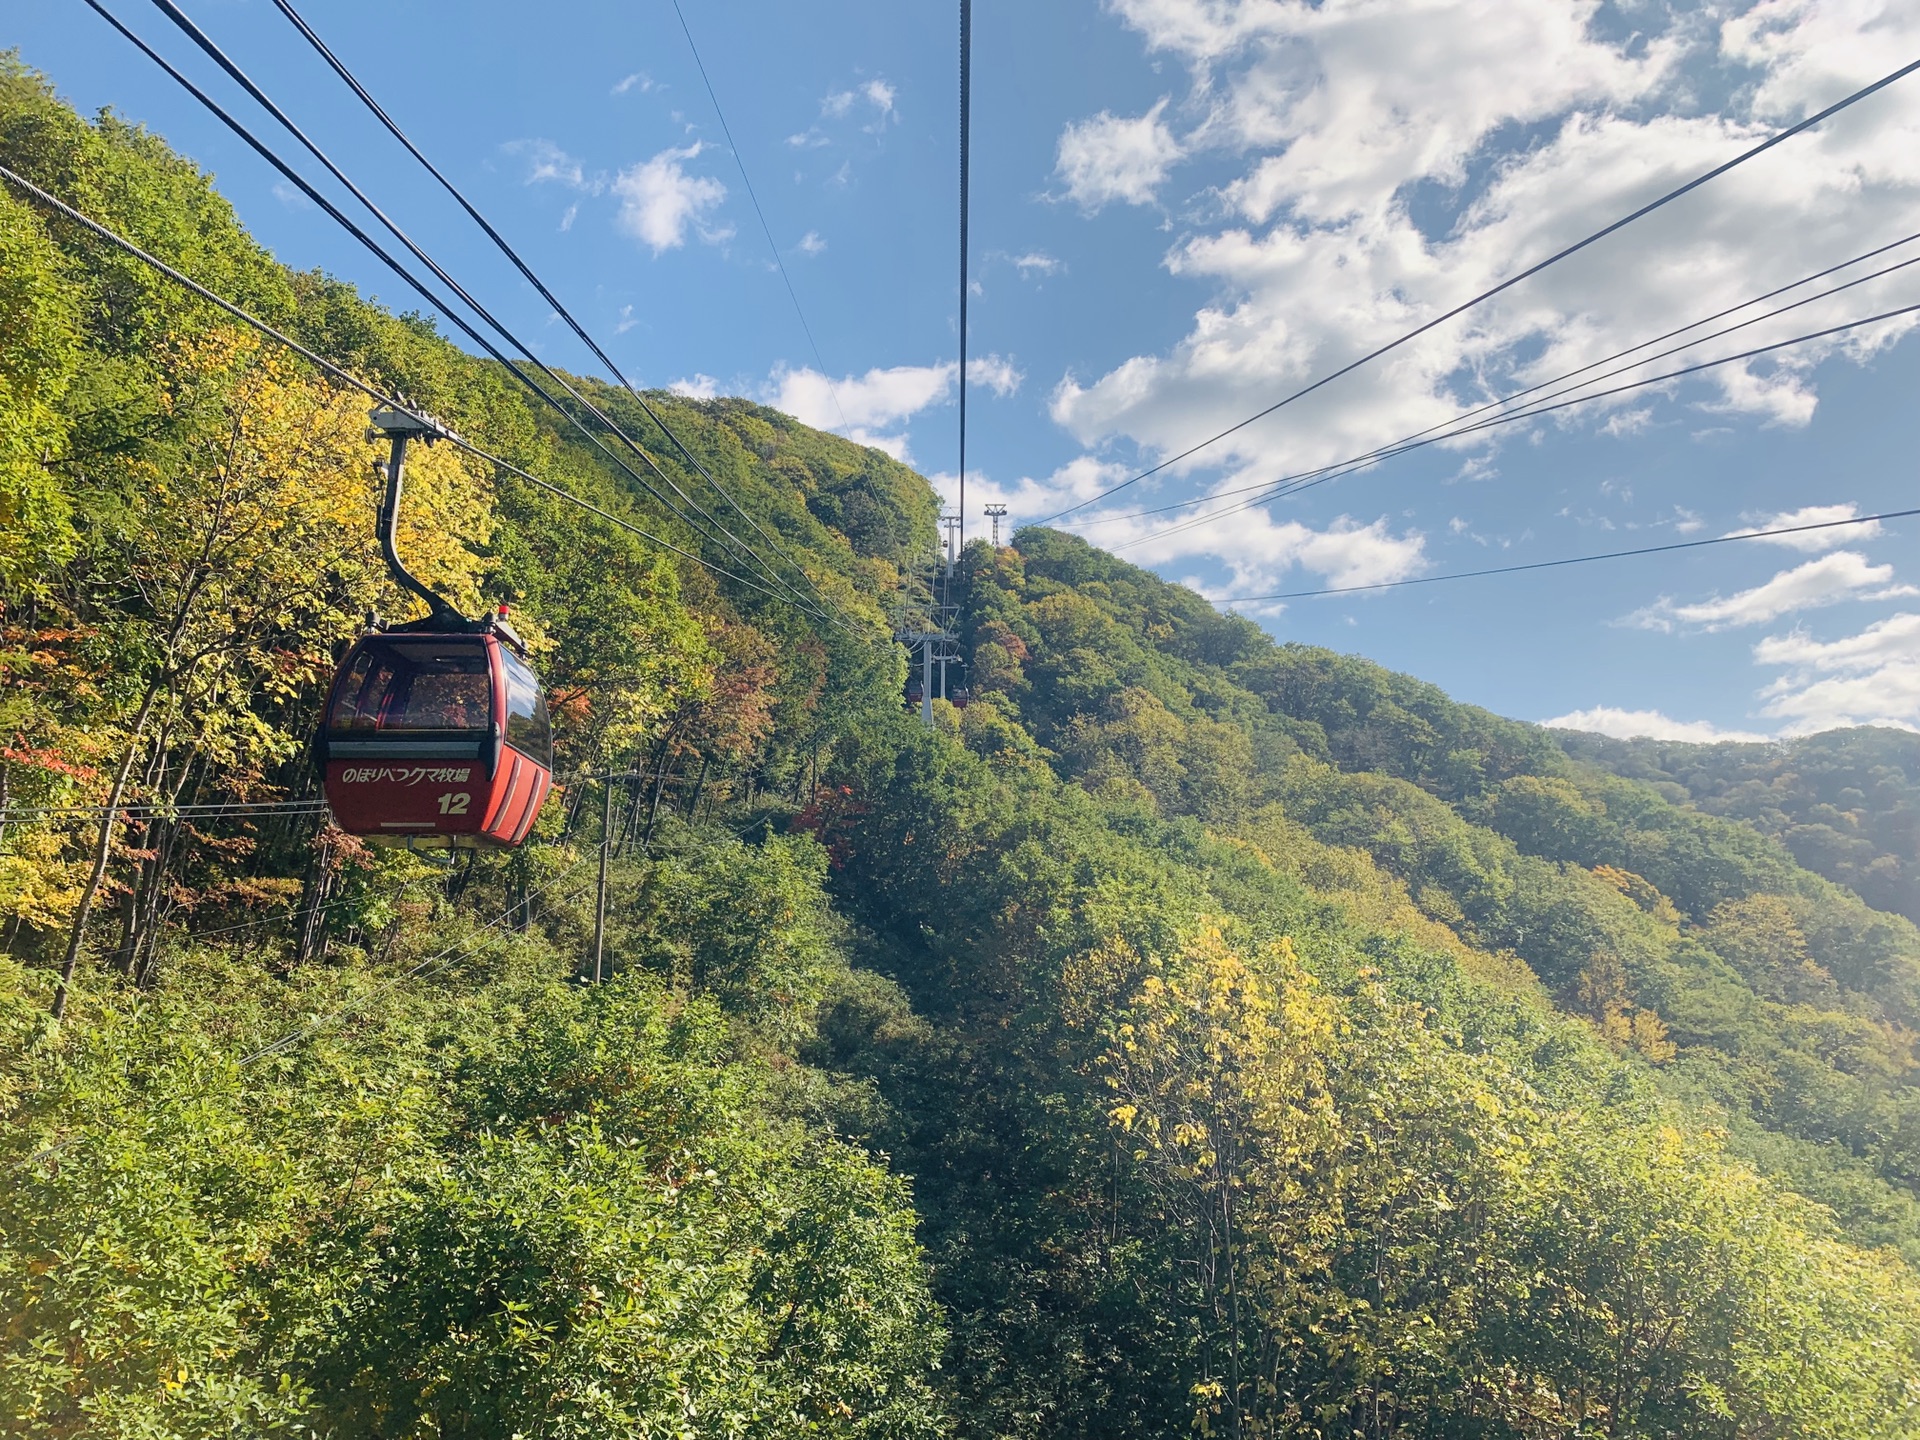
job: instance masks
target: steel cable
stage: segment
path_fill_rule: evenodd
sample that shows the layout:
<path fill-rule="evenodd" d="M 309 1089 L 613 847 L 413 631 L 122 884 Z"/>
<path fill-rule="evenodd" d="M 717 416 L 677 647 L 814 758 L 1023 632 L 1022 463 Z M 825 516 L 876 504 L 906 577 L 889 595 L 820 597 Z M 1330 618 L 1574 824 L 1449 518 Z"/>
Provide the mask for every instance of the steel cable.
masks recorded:
<path fill-rule="evenodd" d="M 1549 404 L 1542 403 L 1400 446 L 1347 464 L 1338 474 L 1320 474 L 1292 489 L 1308 488 L 1392 456 L 1506 424 L 1513 423 L 1655 385 L 1874 324 L 1920 312 L 1920 303 L 1916 303 L 1641 379 L 1626 384 Z M 1110 547 L 1113 553 L 1198 528 L 1228 515 L 1250 509 L 1277 497 L 1277 493 L 1259 496 L 1222 510 Z"/>
<path fill-rule="evenodd" d="M 1701 548 L 1739 541 L 1765 539 L 1920 515 L 1920 509 L 1908 509 L 1843 519 L 1753 531 L 1638 548 L 1398 580 L 1253 596 L 1226 597 L 1217 603 L 1229 605 L 1358 593 L 1510 574 Z"/>
<path fill-rule="evenodd" d="M 84 2 L 219 120 L 517 380 L 588 439 L 604 456 L 700 536 L 703 526 L 685 513 L 611 449 L 600 436 L 470 324 L 454 307 L 427 287 L 268 146 L 96 0 Z M 309 150 L 395 237 L 531 364 L 625 443 L 665 486 L 687 503 L 711 528 L 703 534 L 727 549 L 745 552 L 775 588 L 790 593 L 773 597 L 795 602 L 818 618 L 826 618 L 745 545 L 687 497 L 654 460 L 615 423 L 536 356 L 388 218 L 258 87 L 166 0 L 154 2 Z"/>
<path fill-rule="evenodd" d="M 843 431 L 850 434 L 852 427 L 841 404 L 838 392 L 806 316 L 779 247 L 775 240 L 716 92 L 679 1 L 672 0 L 674 10 L 739 172 L 745 188 L 795 312 L 840 418 Z M 275 0 L 276 5 L 291 17 L 293 13 L 288 0 Z"/>
<path fill-rule="evenodd" d="M 408 153 L 441 185 L 615 378 L 699 475 L 788 563 L 824 608 L 830 604 L 809 575 L 710 472 L 663 419 L 619 367 L 514 248 L 468 198 L 433 164 L 288 0 L 275 0 L 276 7 Z M 789 279 L 786 285 L 811 346 L 813 337 Z M 734 152 L 757 215 L 761 210 L 736 147 Z M 730 146 L 734 143 L 709 80 L 706 84 Z M 688 41 L 705 82 L 706 70 L 687 30 Z M 784 280 L 788 277 L 776 245 L 774 254 Z M 772 236 L 761 213 L 761 223 L 772 246 Z"/>
<path fill-rule="evenodd" d="M 1663 342 L 1920 239 L 1920 231 L 1749 299 L 1541 382 L 1490 400 L 1443 421 L 1361 454 L 1295 474 L 1118 515 L 1099 515 L 1072 523 L 1078 528 L 1113 523 L 1181 510 L 1255 492 L 1276 496 L 1311 487 L 1298 483 L 1394 454 L 1432 432 L 1457 426 L 1477 416 L 1546 390 Z M 1701 336 L 1582 383 L 1589 384 L 1742 329 L 1919 263 L 1920 259 L 1909 259 L 1715 332 Z"/>
<path fill-rule="evenodd" d="M 1692 179 L 1502 281 L 1240 421 L 1100 493 L 1036 522 L 1047 525 L 1158 473 L 1387 354 L 1669 204 L 1880 91 L 1920 69 L 1920 59 L 1903 66 Z"/>
<path fill-rule="evenodd" d="M 969 255 L 970 110 L 971 0 L 959 0 L 959 290 L 958 503 L 958 528 L 960 549 L 965 547 L 965 507 L 968 369 Z"/>
<path fill-rule="evenodd" d="M 139 260 L 197 296 L 292 351 L 327 374 L 385 406 L 412 413 L 403 401 L 368 383 L 270 324 L 222 297 L 85 214 L 2 165 L 0 178 Z M 655 545 L 723 577 L 751 587 L 779 602 L 785 598 L 642 528 L 458 436 L 443 433 L 446 442 Z"/>

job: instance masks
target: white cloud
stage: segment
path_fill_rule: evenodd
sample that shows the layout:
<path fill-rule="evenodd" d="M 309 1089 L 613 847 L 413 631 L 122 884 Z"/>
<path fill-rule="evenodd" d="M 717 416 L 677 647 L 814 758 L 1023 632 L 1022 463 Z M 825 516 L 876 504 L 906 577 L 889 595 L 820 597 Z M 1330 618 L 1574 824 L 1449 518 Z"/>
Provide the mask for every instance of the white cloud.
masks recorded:
<path fill-rule="evenodd" d="M 1196 211 L 1164 264 L 1205 294 L 1183 339 L 1124 359 L 1097 377 L 1064 376 L 1053 391 L 1051 415 L 1089 449 L 1130 440 L 1146 459 L 1185 449 L 1733 155 L 1781 123 L 1837 98 L 1887 69 L 1886 56 L 1920 53 L 1920 8 L 1887 0 L 1763 0 L 1731 23 L 1699 8 L 1632 6 L 1632 34 L 1593 0 L 1109 0 L 1147 47 L 1186 66 L 1192 85 L 1147 116 L 1165 132 L 1130 169 L 1088 141 L 1128 122 L 1104 115 L 1068 128 L 1060 147 L 1085 146 L 1079 200 L 1148 202 L 1175 158 L 1198 155 L 1232 169 L 1216 219 Z M 1877 236 L 1901 234 L 1920 196 L 1920 86 L 1894 86 L 1854 114 L 1801 137 L 1301 402 L 1173 467 L 1155 485 L 1226 489 L 1329 463 L 1438 423 L 1500 391 L 1535 383 L 1827 265 Z M 1545 425 L 1635 431 L 1658 423 L 1677 405 L 1707 408 L 1721 434 L 1734 422 L 1805 425 L 1818 403 L 1815 364 L 1830 357 L 1864 360 L 1905 330 L 1892 323 L 1865 339 L 1828 341 L 1684 382 L 1464 442 L 1478 452 Z M 1892 276 L 1749 332 L 1761 344 L 1897 303 Z"/>
<path fill-rule="evenodd" d="M 282 180 L 272 183 L 271 192 L 282 205 L 292 210 L 313 209 L 313 203 L 304 193 L 287 181 Z"/>
<path fill-rule="evenodd" d="M 1910 586 L 1892 584 L 1894 572 L 1892 565 L 1873 565 L 1857 552 L 1838 551 L 1777 574 L 1762 584 L 1729 596 L 1678 606 L 1666 600 L 1631 617 L 1631 622 L 1652 629 L 1671 629 L 1674 621 L 1713 630 L 1762 623 L 1792 612 L 1853 600 L 1890 598 L 1920 593 Z"/>
<path fill-rule="evenodd" d="M 669 387 L 672 392 L 692 399 L 705 401 L 715 398 L 718 393 L 718 382 L 715 377 L 697 372 L 691 379 L 684 378 L 673 381 Z"/>
<path fill-rule="evenodd" d="M 1057 258 L 1044 252 L 1035 251 L 1010 258 L 1022 279 L 1030 279 L 1036 276 L 1049 277 L 1061 272 L 1065 269 L 1064 263 Z"/>
<path fill-rule="evenodd" d="M 1254 590 L 1269 590 L 1281 583 L 1287 572 L 1296 567 L 1319 575 L 1328 587 L 1368 585 L 1410 578 L 1425 567 L 1424 537 L 1416 532 L 1394 535 L 1384 517 L 1365 525 L 1341 515 L 1322 531 L 1297 521 L 1277 522 L 1263 511 L 1239 517 L 1226 536 L 1214 535 L 1204 546 L 1183 535 L 1166 539 L 1150 537 L 1138 545 L 1140 557 L 1150 565 L 1205 552 L 1226 564 L 1231 578 L 1218 592 L 1222 596 Z"/>
<path fill-rule="evenodd" d="M 1617 438 L 1637 435 L 1645 432 L 1652 424 L 1653 412 L 1649 406 L 1613 413 L 1600 428 L 1600 433 Z"/>
<path fill-rule="evenodd" d="M 1845 670 L 1868 671 L 1892 661 L 1920 656 L 1920 615 L 1903 612 L 1877 621 L 1858 634 L 1831 642 L 1817 642 L 1801 633 L 1763 639 L 1755 646 L 1754 657 L 1761 664 L 1798 666 L 1823 671 Z"/>
<path fill-rule="evenodd" d="M 1766 638 L 1754 647 L 1754 658 L 1761 664 L 1786 666 L 1792 669 L 1761 692 L 1765 713 L 1785 720 L 1787 733 L 1807 733 L 1840 725 L 1877 724 L 1920 730 L 1920 615 L 1902 612 L 1875 622 L 1859 633 L 1824 643 L 1800 633 Z"/>
<path fill-rule="evenodd" d="M 809 256 L 816 256 L 822 253 L 828 248 L 827 243 L 817 232 L 809 230 L 797 243 L 797 247 L 800 251 Z"/>
<path fill-rule="evenodd" d="M 926 366 L 875 367 L 862 375 L 832 379 L 811 368 L 777 369 L 763 393 L 767 403 L 816 428 L 835 430 L 904 461 L 908 457 L 907 438 L 900 428 L 920 412 L 951 399 L 959 366 L 954 360 Z M 996 354 L 969 359 L 969 382 L 976 388 L 987 388 L 1003 398 L 1016 392 L 1024 377 L 1009 359 Z"/>
<path fill-rule="evenodd" d="M 1182 154 L 1181 146 L 1161 119 L 1168 103 L 1164 98 L 1145 114 L 1128 120 L 1104 111 L 1090 119 L 1070 124 L 1059 139 L 1055 172 L 1066 185 L 1067 197 L 1091 212 L 1116 199 L 1134 205 L 1152 204 L 1156 189 Z"/>
<path fill-rule="evenodd" d="M 624 77 L 612 87 L 610 93 L 615 96 L 624 95 L 637 86 L 643 94 L 649 92 L 656 87 L 650 77 L 644 72 L 633 72 Z"/>
<path fill-rule="evenodd" d="M 1150 566 L 1164 566 L 1195 557 L 1210 557 L 1224 567 L 1227 577 L 1221 585 L 1196 587 L 1213 599 L 1269 591 L 1301 583 L 1287 578 L 1295 567 L 1319 574 L 1328 587 L 1364 586 L 1410 578 L 1426 568 L 1425 537 L 1418 531 L 1395 533 L 1385 516 L 1364 525 L 1344 514 L 1320 530 L 1296 520 L 1281 521 L 1263 509 L 1237 514 L 1230 525 L 1194 530 L 1183 529 L 1180 515 L 1159 521 L 1149 518 L 1119 519 L 1102 532 L 1100 542 L 1111 550 L 1127 552 L 1127 559 Z M 1050 513 L 1073 500 L 1065 498 L 1040 513 Z"/>
<path fill-rule="evenodd" d="M 507 142 L 501 147 L 504 152 L 522 159 L 526 165 L 525 184 L 557 183 L 569 189 L 598 192 L 601 184 L 588 176 L 581 162 L 550 141 L 536 138 Z"/>
<path fill-rule="evenodd" d="M 900 366 L 870 369 L 865 375 L 844 377 L 834 388 L 840 406 L 846 413 L 849 423 L 858 426 L 891 426 L 948 397 L 957 367 L 952 361 L 928 366 Z M 790 393 L 789 386 L 807 372 L 793 372 L 783 386 L 783 397 Z M 812 413 L 820 414 L 818 406 L 810 408 Z"/>
<path fill-rule="evenodd" d="M 889 81 L 877 77 L 842 90 L 830 91 L 820 102 L 820 115 L 824 121 L 844 121 L 858 109 L 864 109 L 869 121 L 860 127 L 866 134 L 878 136 L 897 120 L 896 105 L 898 91 Z M 797 149 L 821 149 L 833 143 L 832 138 L 817 124 L 804 131 L 787 136 L 787 144 Z"/>
<path fill-rule="evenodd" d="M 715 178 L 689 175 L 681 162 L 696 158 L 704 147 L 698 142 L 684 148 L 664 150 L 646 161 L 620 172 L 611 187 L 622 202 L 617 221 L 621 230 L 649 245 L 656 256 L 684 244 L 689 228 L 707 243 L 720 243 L 732 235 L 732 227 L 710 224 L 709 217 L 728 195 L 725 185 Z"/>
<path fill-rule="evenodd" d="M 1060 507 L 1064 496 L 1090 497 L 1123 474 L 1095 457 L 1084 455 L 1071 460 L 1046 477 L 1022 477 L 1010 483 L 997 479 L 970 463 L 967 478 L 967 530 L 969 539 L 987 536 L 992 524 L 984 514 L 984 506 L 996 503 L 1006 504 L 1009 513 L 1000 520 L 1000 533 L 1004 541 L 1021 526 Z M 927 479 L 950 512 L 958 503 L 958 477 L 953 471 L 928 472 Z"/>
<path fill-rule="evenodd" d="M 1843 525 L 1835 523 L 1852 519 L 1859 513 L 1858 506 L 1852 503 L 1801 507 L 1794 511 L 1778 513 L 1762 520 L 1750 527 L 1729 532 L 1730 536 L 1752 536 L 1764 531 L 1823 524 L 1832 527 L 1793 534 L 1765 536 L 1762 543 L 1815 553 L 1841 545 L 1878 537 L 1883 533 L 1881 523 L 1876 520 L 1854 525 Z"/>
<path fill-rule="evenodd" d="M 1595 706 L 1539 722 L 1545 727 L 1590 732 L 1621 739 L 1638 738 L 1703 743 L 1732 741 L 1761 742 L 1773 738 L 1759 733 L 1722 729 L 1707 721 L 1677 721 L 1656 710 L 1635 710 L 1606 706 Z"/>
<path fill-rule="evenodd" d="M 860 444 L 869 445 L 903 461 L 908 458 L 907 438 L 899 428 L 914 415 L 946 398 L 951 389 L 958 362 L 936 365 L 875 368 L 860 376 L 848 376 L 835 381 L 810 368 L 776 370 L 766 402 L 817 428 L 841 431 Z"/>
<path fill-rule="evenodd" d="M 1753 414 L 1768 424 L 1802 428 L 1812 420 L 1818 400 L 1804 373 L 1804 362 L 1796 355 L 1778 360 L 1767 374 L 1756 374 L 1748 361 L 1727 366 L 1716 372 L 1714 382 L 1722 392 L 1716 400 L 1703 402 L 1701 409 L 1712 412 Z"/>
<path fill-rule="evenodd" d="M 874 78 L 847 90 L 830 92 L 822 101 L 820 109 L 823 117 L 830 119 L 845 119 L 862 101 L 874 112 L 875 118 L 868 129 L 875 130 L 894 117 L 897 89 L 883 78 Z"/>
<path fill-rule="evenodd" d="M 1640 60 L 1591 36 L 1589 26 L 1599 6 L 1579 0 L 1538 0 L 1522 7 L 1491 0 L 1433 0 L 1412 4 L 1340 0 L 1319 7 L 1255 3 L 1231 7 L 1261 22 L 1243 45 L 1250 63 L 1226 83 L 1209 126 L 1223 143 L 1274 151 L 1227 194 L 1248 219 L 1262 223 L 1281 208 L 1299 209 L 1319 221 L 1335 221 L 1357 213 L 1385 214 L 1398 187 L 1416 174 L 1459 185 L 1473 151 L 1500 125 L 1551 118 L 1577 105 L 1616 104 L 1636 98 L 1657 82 L 1673 57 L 1671 46 L 1655 42 Z"/>
<path fill-rule="evenodd" d="M 1125 467 L 1084 454 L 1069 461 L 1044 478 L 1023 477 L 1010 486 L 995 482 L 981 472 L 970 470 L 968 479 L 970 504 L 1007 503 L 1011 514 L 1002 522 L 1002 534 L 1010 534 L 1009 525 L 1015 526 L 1048 514 L 1068 504 L 1087 499 L 1126 476 Z M 943 495 L 953 498 L 955 476 L 929 477 Z"/>
<path fill-rule="evenodd" d="M 973 387 L 991 389 L 998 397 L 1005 398 L 1017 392 L 1026 377 L 1008 358 L 997 355 L 970 357 L 968 364 L 968 381 Z"/>
<path fill-rule="evenodd" d="M 1321 530 L 1294 521 L 1278 526 L 1263 516 L 1250 525 L 1236 528 L 1224 551 L 1207 552 L 1228 556 L 1227 579 L 1220 584 L 1189 577 L 1183 582 L 1218 604 L 1234 595 L 1278 589 L 1288 570 L 1304 570 L 1328 585 L 1365 584 L 1408 577 L 1424 567 L 1424 538 L 1416 534 L 1394 534 L 1384 518 L 1365 525 L 1343 515 Z M 1010 507 L 1001 529 L 1003 535 L 1098 493 L 1127 476 L 1127 467 L 1084 453 L 1042 477 L 1025 476 L 1008 485 L 972 469 L 968 476 L 969 534 L 981 527 L 980 506 L 998 502 Z M 1206 547 L 1171 540 L 1149 558 L 1150 563 L 1170 562 L 1183 555 L 1200 554 Z M 928 478 L 951 506 L 957 497 L 956 476 L 939 473 Z M 1244 614 L 1277 613 L 1285 607 L 1276 605 L 1241 605 Z"/>
<path fill-rule="evenodd" d="M 563 234 L 570 231 L 578 214 L 579 206 L 577 203 L 568 206 L 563 213 L 559 223 L 558 228 Z"/>
<path fill-rule="evenodd" d="M 883 79 L 875 78 L 861 87 L 861 94 L 878 113 L 879 119 L 876 123 L 883 123 L 894 116 L 897 93 L 894 87 Z"/>
<path fill-rule="evenodd" d="M 639 322 L 634 315 L 634 308 L 630 303 L 621 307 L 615 329 L 615 334 L 623 334 L 635 327 Z"/>
<path fill-rule="evenodd" d="M 1879 725 L 1914 730 L 1920 729 L 1920 659 L 1885 666 L 1871 675 L 1823 680 L 1801 687 L 1785 682 L 1769 689 L 1764 713 L 1784 720 L 1783 734 L 1800 735 L 1850 725 Z"/>

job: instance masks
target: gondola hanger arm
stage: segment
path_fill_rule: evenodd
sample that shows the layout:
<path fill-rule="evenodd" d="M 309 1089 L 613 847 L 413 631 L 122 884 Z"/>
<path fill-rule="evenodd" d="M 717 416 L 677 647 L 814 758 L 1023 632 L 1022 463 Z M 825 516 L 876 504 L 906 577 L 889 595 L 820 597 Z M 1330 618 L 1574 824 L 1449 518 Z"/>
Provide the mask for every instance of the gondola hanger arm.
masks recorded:
<path fill-rule="evenodd" d="M 384 404 L 371 411 L 368 440 L 385 439 L 389 444 L 389 457 L 384 465 L 375 461 L 376 471 L 382 474 L 386 484 L 379 516 L 379 535 L 382 551 L 395 583 L 427 603 L 433 624 L 470 624 L 447 600 L 408 571 L 397 550 L 397 529 L 404 491 L 404 464 L 407 445 L 415 439 L 429 445 L 442 438 L 458 441 L 457 435 L 432 417 Z"/>

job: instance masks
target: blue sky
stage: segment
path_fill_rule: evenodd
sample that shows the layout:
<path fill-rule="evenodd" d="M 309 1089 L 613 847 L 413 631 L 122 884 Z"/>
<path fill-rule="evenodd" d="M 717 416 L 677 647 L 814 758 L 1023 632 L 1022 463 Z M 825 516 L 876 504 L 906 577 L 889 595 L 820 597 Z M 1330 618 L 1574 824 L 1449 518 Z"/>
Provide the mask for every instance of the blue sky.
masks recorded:
<path fill-rule="evenodd" d="M 991 498 L 1034 521 L 1196 441 L 1919 54 L 1920 14 L 1891 0 L 1663 5 L 1544 0 L 1059 0 L 1046 4 L 976 4 L 970 532 Z M 760 399 L 903 456 L 951 492 L 956 449 L 955 19 L 949 6 L 682 1 L 818 345 L 803 336 L 670 3 L 308 0 L 306 15 L 420 143 L 508 234 L 637 381 Z M 1074 518 L 1089 538 L 1217 598 L 1402 578 L 1726 533 L 1808 510 L 1815 518 L 1919 506 L 1920 351 L 1899 324 L 1414 454 L 1215 524 L 1171 530 L 1195 512 L 1127 519 L 1131 512 L 1334 462 L 1920 230 L 1920 76 L 1346 380 Z M 1909 522 L 1528 575 L 1245 608 L 1275 635 L 1359 652 L 1508 715 L 1686 737 L 1800 732 L 1851 721 L 1920 725 L 1920 580 Z M 84 111 L 110 105 L 207 165 L 255 233 L 291 265 L 325 267 L 404 309 L 410 297 L 75 0 L 40 0 L 0 32 Z M 352 103 L 267 0 L 182 2 L 419 239 L 558 364 L 591 368 L 541 303 Z M 1920 300 L 1919 265 L 1665 361 L 1659 370 Z M 235 97 L 149 5 L 107 2 L 223 100 Z M 1836 280 L 1920 255 L 1915 243 Z"/>

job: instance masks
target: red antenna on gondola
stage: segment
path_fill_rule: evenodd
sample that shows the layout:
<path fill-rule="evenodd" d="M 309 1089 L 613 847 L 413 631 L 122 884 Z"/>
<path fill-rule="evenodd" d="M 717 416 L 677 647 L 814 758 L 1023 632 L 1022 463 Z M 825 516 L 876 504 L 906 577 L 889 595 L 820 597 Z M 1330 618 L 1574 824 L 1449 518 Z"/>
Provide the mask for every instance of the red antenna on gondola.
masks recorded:
<path fill-rule="evenodd" d="M 414 847 L 512 847 L 525 840 L 551 786 L 551 731 L 539 680 L 526 661 L 526 646 L 508 622 L 507 604 L 472 621 L 407 569 L 396 548 L 408 445 L 458 438 L 436 419 L 403 408 L 383 406 L 373 411 L 368 438 L 389 441 L 388 460 L 375 466 L 386 482 L 378 523 L 380 546 L 395 584 L 427 604 L 424 619 L 383 627 L 376 618 L 344 658 L 334 678 L 316 747 L 328 803 L 340 828 L 376 843 Z"/>

